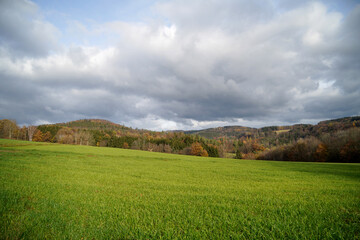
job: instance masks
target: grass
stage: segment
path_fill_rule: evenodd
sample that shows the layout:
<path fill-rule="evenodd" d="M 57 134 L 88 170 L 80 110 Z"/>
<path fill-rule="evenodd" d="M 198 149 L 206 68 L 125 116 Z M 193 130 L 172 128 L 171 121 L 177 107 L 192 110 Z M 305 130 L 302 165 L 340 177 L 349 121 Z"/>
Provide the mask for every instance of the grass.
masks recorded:
<path fill-rule="evenodd" d="M 285 133 L 290 131 L 290 129 L 286 129 L 282 130 L 277 130 L 275 131 L 277 135 L 278 134 Z"/>
<path fill-rule="evenodd" d="M 0 140 L 0 239 L 7 239 L 170 239 L 360 239 L 360 164 L 303 163 L 289 162 L 254 161 L 195 157 L 119 149 L 38 143 L 9 140 Z"/>

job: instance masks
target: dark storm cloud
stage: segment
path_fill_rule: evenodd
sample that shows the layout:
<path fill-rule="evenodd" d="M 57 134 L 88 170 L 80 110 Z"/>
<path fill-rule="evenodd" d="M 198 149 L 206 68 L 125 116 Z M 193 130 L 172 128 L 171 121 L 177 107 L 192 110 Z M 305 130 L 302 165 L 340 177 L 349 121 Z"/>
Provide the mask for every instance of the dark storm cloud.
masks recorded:
<path fill-rule="evenodd" d="M 329 75 L 336 79 L 336 85 L 340 87 L 346 93 L 352 93 L 356 92 L 360 95 L 360 51 L 360 30 L 359 26 L 360 20 L 360 5 L 358 5 L 349 15 L 345 20 L 343 24 L 343 28 L 339 31 L 339 35 L 334 46 L 334 56 L 333 65 L 331 71 Z"/>
<path fill-rule="evenodd" d="M 102 48 L 91 46 L 77 46 L 65 47 L 50 54 L 51 50 L 56 49 L 56 35 L 58 31 L 52 25 L 41 18 L 36 6 L 28 1 L 3 1 L 1 5 L 9 10 L 1 17 L 0 30 L 2 34 L 0 57 L 0 117 L 15 118 L 20 123 L 34 123 L 67 121 L 82 118 L 104 118 L 136 127 L 157 129 L 192 128 L 231 124 L 266 125 L 276 123 L 292 123 L 304 120 L 332 118 L 360 114 L 360 54 L 359 38 L 360 6 L 356 7 L 346 16 L 331 10 L 324 4 L 312 1 L 295 5 L 286 4 L 282 1 L 224 1 L 193 1 L 185 5 L 180 1 L 159 2 L 154 8 L 165 19 L 166 25 L 161 22 L 139 23 L 114 22 L 97 25 L 85 31 L 90 36 L 97 34 L 118 36 L 118 45 Z M 40 36 L 36 32 L 37 26 L 47 26 Z M 13 22 L 6 26 L 5 21 Z"/>

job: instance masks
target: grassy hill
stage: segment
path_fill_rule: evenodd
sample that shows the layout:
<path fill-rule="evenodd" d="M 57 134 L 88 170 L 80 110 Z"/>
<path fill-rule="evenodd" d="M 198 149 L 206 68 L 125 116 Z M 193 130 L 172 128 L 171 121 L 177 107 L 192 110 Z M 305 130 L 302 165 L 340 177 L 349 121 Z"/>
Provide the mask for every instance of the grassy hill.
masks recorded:
<path fill-rule="evenodd" d="M 0 140 L 0 239 L 3 239 L 141 239 L 302 239 L 358 239 L 360 235 L 360 164 L 307 163 L 258 161 L 196 157 L 121 149 L 31 142 L 10 140 Z"/>

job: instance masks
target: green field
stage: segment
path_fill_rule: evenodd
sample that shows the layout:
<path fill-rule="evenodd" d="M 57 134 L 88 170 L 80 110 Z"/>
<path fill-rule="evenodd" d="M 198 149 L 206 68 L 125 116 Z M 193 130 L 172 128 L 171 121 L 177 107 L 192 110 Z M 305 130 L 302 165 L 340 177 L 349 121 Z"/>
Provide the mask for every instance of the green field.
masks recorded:
<path fill-rule="evenodd" d="M 0 139 L 0 239 L 7 239 L 145 239 L 355 239 L 360 239 L 360 164 L 341 164 L 256 161 L 196 157 L 119 149 L 28 142 Z"/>

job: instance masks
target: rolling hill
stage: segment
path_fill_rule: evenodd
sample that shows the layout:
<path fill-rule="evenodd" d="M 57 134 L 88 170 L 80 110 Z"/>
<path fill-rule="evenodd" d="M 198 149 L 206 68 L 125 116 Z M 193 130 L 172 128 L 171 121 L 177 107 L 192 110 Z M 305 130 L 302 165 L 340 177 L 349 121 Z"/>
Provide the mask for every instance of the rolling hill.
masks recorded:
<path fill-rule="evenodd" d="M 126 130 L 132 130 L 132 128 L 127 127 L 123 125 L 117 124 L 107 120 L 101 119 L 82 119 L 80 120 L 72 121 L 64 123 L 57 123 L 52 125 L 63 127 L 75 128 L 79 129 L 98 130 Z"/>
<path fill-rule="evenodd" d="M 287 126 L 270 126 L 259 128 L 253 128 L 241 126 L 228 126 L 198 130 L 188 131 L 184 131 L 184 133 L 189 134 L 193 134 L 201 136 L 207 138 L 211 139 L 224 137 L 237 138 L 235 139 L 248 137 L 259 138 L 270 136 L 283 135 L 287 135 L 289 139 L 297 139 L 312 136 L 318 136 L 324 133 L 330 133 L 351 128 L 352 127 L 360 127 L 360 115 L 355 117 L 348 117 L 337 119 L 322 121 L 315 125 L 309 124 L 298 124 Z"/>

